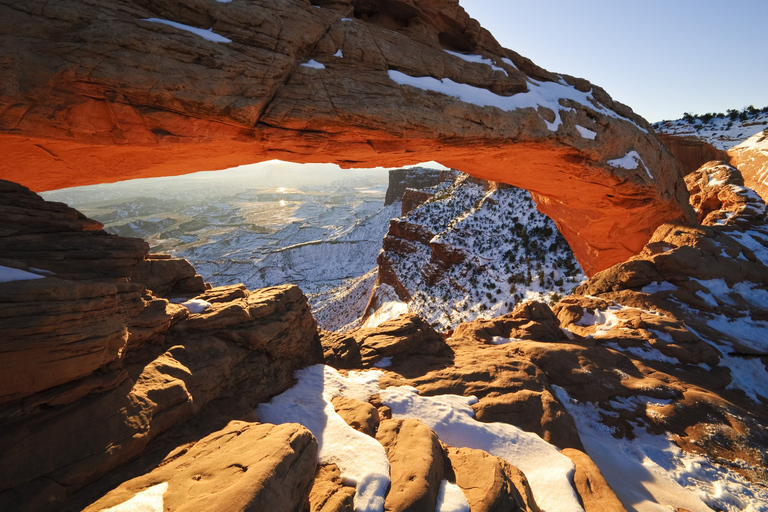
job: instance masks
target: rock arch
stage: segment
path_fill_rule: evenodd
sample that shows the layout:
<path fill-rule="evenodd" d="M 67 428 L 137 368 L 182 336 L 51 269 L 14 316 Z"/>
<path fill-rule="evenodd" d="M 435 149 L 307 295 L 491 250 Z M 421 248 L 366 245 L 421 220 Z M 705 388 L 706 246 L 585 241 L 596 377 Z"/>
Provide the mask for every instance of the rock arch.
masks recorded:
<path fill-rule="evenodd" d="M 396 166 L 434 160 L 472 175 L 529 189 L 541 211 L 555 220 L 589 275 L 637 253 L 662 221 L 693 219 L 685 187 L 674 158 L 660 144 L 647 122 L 585 80 L 551 73 L 500 45 L 453 0 L 261 0 L 225 3 L 195 0 L 161 2 L 120 0 L 96 6 L 83 0 L 1 2 L 0 7 L 0 151 L 0 175 L 38 190 L 213 169 L 273 159 L 301 162 L 335 162 L 347 167 Z"/>

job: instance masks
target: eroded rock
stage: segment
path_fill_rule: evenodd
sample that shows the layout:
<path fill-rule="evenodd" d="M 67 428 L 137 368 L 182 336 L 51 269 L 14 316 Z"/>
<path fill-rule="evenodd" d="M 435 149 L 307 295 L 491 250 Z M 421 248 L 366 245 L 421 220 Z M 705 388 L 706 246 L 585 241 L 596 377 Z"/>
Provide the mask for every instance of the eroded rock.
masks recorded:
<path fill-rule="evenodd" d="M 182 453 L 173 454 L 152 472 L 124 483 L 85 509 L 94 512 L 126 503 L 140 493 L 162 486 L 157 492 L 161 497 L 155 501 L 166 511 L 223 511 L 273 510 L 300 511 L 304 509 L 315 474 L 317 444 L 310 432 L 300 425 L 288 424 L 278 426 L 234 421 L 225 428 L 200 440 Z"/>
<path fill-rule="evenodd" d="M 539 209 L 556 221 L 588 275 L 621 261 L 639 251 L 660 223 L 692 219 L 674 157 L 659 142 L 648 123 L 587 80 L 547 72 L 513 51 L 505 49 L 455 2 L 420 0 L 408 3 L 337 1 L 316 6 L 302 1 L 241 3 L 189 1 L 181 8 L 149 2 L 115 2 L 95 5 L 79 0 L 66 0 L 49 9 L 43 0 L 22 4 L 6 2 L 1 8 L 4 65 L 0 82 L 0 123 L 5 157 L 0 164 L 3 175 L 39 190 L 230 167 L 277 158 L 297 162 L 337 162 L 349 167 L 398 166 L 433 160 L 479 177 L 532 190 Z M 213 31 L 208 38 L 152 20 L 164 20 Z M 480 104 L 462 100 L 465 90 L 489 98 Z"/>

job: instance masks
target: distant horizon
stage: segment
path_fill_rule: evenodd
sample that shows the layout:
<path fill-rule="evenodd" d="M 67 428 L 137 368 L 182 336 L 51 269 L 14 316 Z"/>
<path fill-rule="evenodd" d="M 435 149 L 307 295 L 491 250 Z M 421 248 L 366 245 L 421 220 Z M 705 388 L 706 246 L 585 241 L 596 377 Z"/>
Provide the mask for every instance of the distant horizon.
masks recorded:
<path fill-rule="evenodd" d="M 460 0 L 460 5 L 503 45 L 550 71 L 584 78 L 606 90 L 613 99 L 627 105 L 651 123 L 682 118 L 684 114 L 724 113 L 729 109 L 741 110 L 751 105 L 759 109 L 768 105 L 768 63 L 759 57 L 761 49 L 768 48 L 768 33 L 764 26 L 768 13 L 768 2 L 761 0 L 739 0 L 727 3 L 710 0 L 649 0 L 637 2 L 546 0 L 534 3 L 517 0 Z"/>

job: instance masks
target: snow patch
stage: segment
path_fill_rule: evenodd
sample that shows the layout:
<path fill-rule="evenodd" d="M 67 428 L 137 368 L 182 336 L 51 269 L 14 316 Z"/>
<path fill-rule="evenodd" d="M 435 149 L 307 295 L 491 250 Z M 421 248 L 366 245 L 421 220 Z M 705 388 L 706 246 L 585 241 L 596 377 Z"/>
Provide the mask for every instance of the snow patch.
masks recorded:
<path fill-rule="evenodd" d="M 652 283 L 645 286 L 640 290 L 643 293 L 649 294 L 653 294 L 657 292 L 672 291 L 677 290 L 677 286 L 667 281 L 659 281 Z"/>
<path fill-rule="evenodd" d="M 502 68 L 496 65 L 491 59 L 485 58 L 480 55 L 465 54 L 448 50 L 444 50 L 444 52 L 461 59 L 467 62 L 484 64 L 489 66 L 495 71 L 500 71 L 507 75 L 507 72 Z"/>
<path fill-rule="evenodd" d="M 641 158 L 637 151 L 633 150 L 625 154 L 625 156 L 617 159 L 608 160 L 607 164 L 617 168 L 622 168 L 630 170 L 637 169 L 641 165 L 651 180 L 653 177 Z"/>
<path fill-rule="evenodd" d="M 514 63 L 511 59 L 505 57 L 500 60 L 505 63 L 517 70 L 519 70 L 519 69 Z"/>
<path fill-rule="evenodd" d="M 343 58 L 343 53 L 341 49 L 338 49 L 334 54 L 333 56 L 339 58 Z"/>
<path fill-rule="evenodd" d="M 153 486 L 143 491 L 138 493 L 131 499 L 119 505 L 107 509 L 103 509 L 102 512 L 164 512 L 164 507 L 163 496 L 168 487 L 168 482 L 164 482 Z"/>
<path fill-rule="evenodd" d="M 294 387 L 275 397 L 270 402 L 257 406 L 257 413 L 261 421 L 275 424 L 290 423 L 299 423 L 308 428 L 318 441 L 318 464 L 335 464 L 339 467 L 343 481 L 346 485 L 357 486 L 354 501 L 356 512 L 379 512 L 383 510 L 385 496 L 390 483 L 388 460 L 383 446 L 374 438 L 353 429 L 336 413 L 330 401 L 335 395 L 366 401 L 378 391 L 378 380 L 381 375 L 378 371 L 362 372 L 350 371 L 347 377 L 343 377 L 333 368 L 322 365 L 315 365 L 297 371 L 294 375 L 298 382 Z"/>
<path fill-rule="evenodd" d="M 4 266 L 0 266 L 0 283 L 25 280 L 40 279 L 44 277 L 44 276 L 18 269 Z"/>
<path fill-rule="evenodd" d="M 197 314 L 201 313 L 212 306 L 212 304 L 208 302 L 201 299 L 192 299 L 181 303 L 181 305 L 187 308 L 190 313 Z"/>
<path fill-rule="evenodd" d="M 504 459 L 524 472 L 528 479 L 535 499 L 543 511 L 551 512 L 562 511 L 583 511 L 572 485 L 574 464 L 554 447 L 536 435 L 523 431 L 512 425 L 501 423 L 483 423 L 474 419 L 474 412 L 470 406 L 478 400 L 474 397 L 464 397 L 456 395 L 445 395 L 426 397 L 418 395 L 417 390 L 410 386 L 384 388 L 379 394 L 383 403 L 392 409 L 393 418 L 416 418 L 434 430 L 442 441 L 450 446 L 480 449 Z"/>
<path fill-rule="evenodd" d="M 325 69 L 325 67 L 323 64 L 318 62 L 313 59 L 310 59 L 310 60 L 304 63 L 300 64 L 301 67 L 305 67 L 315 69 Z"/>
<path fill-rule="evenodd" d="M 555 112 L 555 119 L 552 123 L 544 120 L 550 131 L 556 131 L 562 123 L 560 111 L 573 111 L 572 108 L 561 106 L 560 100 L 570 100 L 614 118 L 631 121 L 608 109 L 598 105 L 590 93 L 584 93 L 561 82 L 539 82 L 532 79 L 528 79 L 530 86 L 528 92 L 507 96 L 498 95 L 486 89 L 452 81 L 447 78 L 439 79 L 428 76 L 414 77 L 395 70 L 389 70 L 388 75 L 390 79 L 401 85 L 408 85 L 419 89 L 438 92 L 481 107 L 495 107 L 505 111 L 511 111 L 523 108 L 532 108 L 545 107 Z M 646 131 L 638 126 L 641 130 Z"/>
<path fill-rule="evenodd" d="M 717 466 L 704 457 L 684 453 L 667 436 L 650 434 L 641 427 L 634 430 L 635 438 L 631 441 L 626 438 L 615 439 L 613 429 L 601 423 L 602 410 L 593 403 L 578 403 L 570 398 L 565 389 L 553 386 L 556 396 L 575 420 L 578 432 L 587 453 L 597 465 L 613 490 L 627 509 L 639 512 L 662 512 L 678 508 L 686 509 L 692 512 L 731 511 L 744 510 L 764 512 L 768 510 L 768 491 L 745 481 L 741 476 L 726 468 Z"/>
<path fill-rule="evenodd" d="M 391 366 L 392 362 L 392 358 L 391 356 L 389 357 L 384 357 L 373 365 L 376 368 L 386 368 Z"/>
<path fill-rule="evenodd" d="M 597 134 L 596 132 L 577 124 L 576 123 L 575 127 L 582 137 L 586 139 L 593 140 L 595 139 Z"/>
<path fill-rule="evenodd" d="M 459 486 L 444 479 L 442 481 L 438 492 L 435 512 L 470 512 L 470 506 L 465 494 Z"/>
<path fill-rule="evenodd" d="M 220 43 L 228 43 L 232 42 L 231 40 L 213 32 L 211 28 L 206 30 L 175 22 L 163 19 L 155 18 L 142 19 L 145 21 L 163 24 L 185 31 L 192 33 L 209 41 Z"/>
<path fill-rule="evenodd" d="M 499 336 L 495 336 L 491 339 L 491 343 L 495 345 L 499 345 L 506 344 L 517 341 L 523 341 L 523 340 L 516 338 L 507 338 Z"/>

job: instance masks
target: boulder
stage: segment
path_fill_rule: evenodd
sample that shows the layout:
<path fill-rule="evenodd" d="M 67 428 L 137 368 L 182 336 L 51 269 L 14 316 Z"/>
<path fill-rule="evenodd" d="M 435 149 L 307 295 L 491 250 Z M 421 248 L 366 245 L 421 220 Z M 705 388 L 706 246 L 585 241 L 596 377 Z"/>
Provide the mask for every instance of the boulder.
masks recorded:
<path fill-rule="evenodd" d="M 309 431 L 300 425 L 288 424 L 278 426 L 234 421 L 225 428 L 201 439 L 181 452 L 171 454 L 153 471 L 124 483 L 83 510 L 93 512 L 120 506 L 126 507 L 131 501 L 156 503 L 160 509 L 172 512 L 192 511 L 229 512 L 258 510 L 291 511 L 299 512 L 304 510 L 315 475 L 317 443 Z"/>
<path fill-rule="evenodd" d="M 656 138 L 649 124 L 600 88 L 583 79 L 548 72 L 500 44 L 454 1 L 373 2 L 291 0 L 280 5 L 262 0 L 253 3 L 189 1 L 182 6 L 126 0 L 94 5 L 83 0 L 61 0 L 53 9 L 43 0 L 18 4 L 6 0 L 0 8 L 3 68 L 0 77 L 0 129 L 4 158 L 0 165 L 2 176 L 40 190 L 223 168 L 277 158 L 297 162 L 336 162 L 349 167 L 397 166 L 433 160 L 479 177 L 532 190 L 541 211 L 556 221 L 588 275 L 637 253 L 661 222 L 692 219 L 675 159 Z"/>
<path fill-rule="evenodd" d="M 441 482 L 445 476 L 444 453 L 437 436 L 431 429 L 419 421 L 412 419 L 401 420 L 387 419 L 380 424 L 376 437 L 385 448 L 390 465 L 391 486 L 385 500 L 384 509 L 388 512 L 414 512 L 435 509 L 437 497 Z"/>
<path fill-rule="evenodd" d="M 456 483 L 462 490 L 467 498 L 472 512 L 499 512 L 509 510 L 523 512 L 539 512 L 540 510 L 533 498 L 531 490 L 525 475 L 521 471 L 502 459 L 491 455 L 481 450 L 466 448 L 456 448 L 448 447 L 446 451 L 456 479 Z"/>
<path fill-rule="evenodd" d="M 377 408 L 370 404 L 356 399 L 337 396 L 332 399 L 332 403 L 336 412 L 340 415 L 345 422 L 353 428 L 374 438 L 379 427 L 380 419 Z"/>
<path fill-rule="evenodd" d="M 354 502 L 355 488 L 343 484 L 338 467 L 334 464 L 317 466 L 315 478 L 309 497 L 310 512 L 354 512 Z"/>

